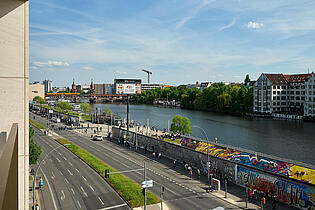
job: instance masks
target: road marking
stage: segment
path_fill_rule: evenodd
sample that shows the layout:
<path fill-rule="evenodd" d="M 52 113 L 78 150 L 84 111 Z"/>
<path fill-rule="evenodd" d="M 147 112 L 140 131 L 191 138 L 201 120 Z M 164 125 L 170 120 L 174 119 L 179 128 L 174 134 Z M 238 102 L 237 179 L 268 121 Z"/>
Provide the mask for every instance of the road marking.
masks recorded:
<path fill-rule="evenodd" d="M 81 189 L 86 197 L 87 197 L 87 194 L 84 190 L 82 186 L 80 186 Z"/>
<path fill-rule="evenodd" d="M 80 202 L 77 200 L 77 202 L 79 206 L 80 209 L 81 207 Z"/>
<path fill-rule="evenodd" d="M 114 206 L 103 208 L 98 210 L 105 210 L 112 209 L 124 206 L 128 205 L 125 203 L 123 204 L 122 204 Z"/>
<path fill-rule="evenodd" d="M 73 166 L 71 162 L 68 163 L 72 166 Z"/>
<path fill-rule="evenodd" d="M 193 191 L 191 189 L 187 189 L 191 192 Z"/>
<path fill-rule="evenodd" d="M 193 191 L 191 192 L 195 193 L 197 192 Z"/>
<path fill-rule="evenodd" d="M 65 195 L 62 189 L 61 191 L 62 195 L 61 198 L 60 196 L 61 200 L 64 200 L 65 199 Z"/>
<path fill-rule="evenodd" d="M 100 197 L 98 197 L 98 198 L 102 205 L 104 205 L 104 204 Z"/>
<path fill-rule="evenodd" d="M 64 156 L 63 159 L 67 161 L 67 160 Z"/>
<path fill-rule="evenodd" d="M 68 168 L 67 170 L 72 177 L 73 175 Z"/>
<path fill-rule="evenodd" d="M 69 184 L 69 182 L 65 177 L 65 181 Z"/>
<path fill-rule="evenodd" d="M 57 161 L 60 162 L 61 162 L 59 158 L 56 157 Z"/>
<path fill-rule="evenodd" d="M 72 187 L 71 189 L 72 192 L 75 196 L 75 193 Z"/>
<path fill-rule="evenodd" d="M 56 178 L 55 177 L 55 176 L 54 174 L 52 170 L 52 179 Z"/>
<path fill-rule="evenodd" d="M 80 173 L 78 169 L 76 167 L 75 170 L 79 173 Z"/>
<path fill-rule="evenodd" d="M 61 156 L 61 153 L 58 151 L 57 153 Z"/>
<path fill-rule="evenodd" d="M 44 159 L 42 162 L 44 165 L 46 163 Z"/>
<path fill-rule="evenodd" d="M 95 191 L 91 185 L 88 186 L 93 190 L 91 191 Z"/>
<path fill-rule="evenodd" d="M 83 175 L 82 178 L 86 181 L 87 181 L 85 177 Z"/>
<path fill-rule="evenodd" d="M 40 167 L 40 169 L 45 179 L 49 189 L 52 199 L 55 210 L 57 210 L 57 208 L 56 203 L 54 198 L 53 193 L 48 180 L 46 176 L 42 170 Z"/>

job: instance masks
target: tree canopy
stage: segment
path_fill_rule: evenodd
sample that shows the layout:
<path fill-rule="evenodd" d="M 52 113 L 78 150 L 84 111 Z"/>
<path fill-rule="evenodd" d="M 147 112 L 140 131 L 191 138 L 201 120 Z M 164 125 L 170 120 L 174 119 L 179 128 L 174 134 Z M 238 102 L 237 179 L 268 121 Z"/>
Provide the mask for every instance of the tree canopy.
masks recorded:
<path fill-rule="evenodd" d="M 90 113 L 91 111 L 91 105 L 88 103 L 82 103 L 81 102 L 80 107 L 83 111 L 85 113 Z"/>
<path fill-rule="evenodd" d="M 173 118 L 172 122 L 171 127 L 172 132 L 176 132 L 182 134 L 190 134 L 192 133 L 191 124 L 189 118 L 181 116 L 182 115 L 177 115 Z"/>
<path fill-rule="evenodd" d="M 57 105 L 60 109 L 65 110 L 71 110 L 72 108 L 72 106 L 67 102 L 62 101 L 57 104 Z"/>
<path fill-rule="evenodd" d="M 38 103 L 39 104 L 45 104 L 45 100 L 41 97 L 39 96 L 35 96 L 33 99 L 33 101 Z"/>
<path fill-rule="evenodd" d="M 108 115 L 112 114 L 112 110 L 109 108 L 108 107 L 104 107 L 103 111 Z"/>
<path fill-rule="evenodd" d="M 29 140 L 30 138 L 29 145 L 29 164 L 36 164 L 40 155 L 42 151 L 41 152 L 41 147 L 36 144 L 33 140 L 32 138 L 35 132 L 34 131 L 33 127 L 30 126 L 29 129 Z"/>

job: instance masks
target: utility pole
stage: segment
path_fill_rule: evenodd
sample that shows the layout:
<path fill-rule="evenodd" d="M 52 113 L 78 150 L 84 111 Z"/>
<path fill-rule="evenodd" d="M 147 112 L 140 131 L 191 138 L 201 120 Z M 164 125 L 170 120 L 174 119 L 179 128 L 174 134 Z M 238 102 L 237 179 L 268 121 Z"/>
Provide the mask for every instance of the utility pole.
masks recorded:
<path fill-rule="evenodd" d="M 144 210 L 146 210 L 146 188 L 142 188 L 144 189 Z M 144 181 L 146 181 L 146 164 L 144 161 Z"/>
<path fill-rule="evenodd" d="M 148 85 L 150 82 L 150 74 L 151 74 L 153 73 L 147 70 L 143 69 L 142 70 L 142 71 L 148 74 Z"/>
<path fill-rule="evenodd" d="M 127 132 L 129 135 L 129 94 L 127 94 Z"/>

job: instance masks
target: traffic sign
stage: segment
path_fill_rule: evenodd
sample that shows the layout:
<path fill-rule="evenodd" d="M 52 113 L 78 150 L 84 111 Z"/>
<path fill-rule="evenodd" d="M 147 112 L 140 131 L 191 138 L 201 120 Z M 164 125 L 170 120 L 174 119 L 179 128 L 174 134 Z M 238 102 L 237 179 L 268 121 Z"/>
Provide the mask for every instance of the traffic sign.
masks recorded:
<path fill-rule="evenodd" d="M 154 187 L 153 186 L 153 180 L 146 180 L 148 181 L 143 181 L 142 184 L 142 188 Z"/>

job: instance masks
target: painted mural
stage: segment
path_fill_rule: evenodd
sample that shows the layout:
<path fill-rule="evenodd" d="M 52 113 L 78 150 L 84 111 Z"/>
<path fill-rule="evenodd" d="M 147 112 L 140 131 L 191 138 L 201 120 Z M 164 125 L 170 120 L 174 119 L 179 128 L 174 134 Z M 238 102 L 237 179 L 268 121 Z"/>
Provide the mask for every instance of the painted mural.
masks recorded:
<path fill-rule="evenodd" d="M 270 172 L 278 175 L 282 175 L 291 178 L 315 185 L 315 170 L 290 163 L 277 160 L 261 156 L 259 156 L 256 154 L 249 153 L 212 144 L 209 144 L 209 155 L 213 156 L 243 164 L 252 167 Z M 184 146 L 207 154 L 207 143 L 203 142 L 196 142 L 195 140 L 188 138 L 182 138 L 182 146 Z"/>
<path fill-rule="evenodd" d="M 286 180 L 281 179 L 265 174 L 239 167 L 238 166 L 237 171 L 237 178 L 236 183 L 242 186 L 247 186 L 258 191 L 262 191 L 266 193 L 270 193 L 271 188 L 275 193 L 277 200 L 299 208 L 306 209 L 315 209 L 315 187 L 308 186 L 301 184 L 294 183 Z"/>

